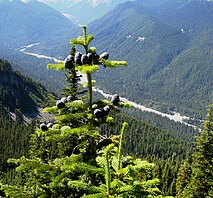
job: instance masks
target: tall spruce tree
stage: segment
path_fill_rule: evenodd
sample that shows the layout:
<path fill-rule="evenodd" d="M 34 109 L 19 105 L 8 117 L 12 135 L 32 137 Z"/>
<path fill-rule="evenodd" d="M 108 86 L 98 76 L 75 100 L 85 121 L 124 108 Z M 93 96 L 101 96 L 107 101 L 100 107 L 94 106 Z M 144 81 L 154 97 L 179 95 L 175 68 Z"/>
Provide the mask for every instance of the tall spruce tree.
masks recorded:
<path fill-rule="evenodd" d="M 185 189 L 182 194 L 182 197 L 201 198 L 208 198 L 213 197 L 213 102 L 209 107 L 206 120 L 204 122 L 204 126 L 203 131 L 201 131 L 196 143 L 197 152 L 194 153 L 192 172 L 192 176 L 188 185 Z"/>
<path fill-rule="evenodd" d="M 92 78 L 93 73 L 99 70 L 100 66 L 109 67 L 125 66 L 128 64 L 124 61 L 108 61 L 109 54 L 106 51 L 99 56 L 95 47 L 89 47 L 90 42 L 93 40 L 93 36 L 87 34 L 87 27 L 83 25 L 83 36 L 71 40 L 72 47 L 83 46 L 84 52 L 71 52 L 64 62 L 61 62 L 55 65 L 51 64 L 47 68 L 53 68 L 57 70 L 65 70 L 67 73 L 68 85 L 64 97 L 57 101 L 55 106 L 45 108 L 44 111 L 55 115 L 55 120 L 51 123 L 43 123 L 38 126 L 31 139 L 30 158 L 22 157 L 19 159 L 10 159 L 9 162 L 17 165 L 16 171 L 19 181 L 15 185 L 2 184 L 1 189 L 5 192 L 6 196 L 15 197 L 49 197 L 53 198 L 68 197 L 77 198 L 81 197 L 88 198 L 106 198 L 121 197 L 125 198 L 142 197 L 156 197 L 161 193 L 157 187 L 159 180 L 151 177 L 154 168 L 154 164 L 138 159 L 134 159 L 130 156 L 123 156 L 123 142 L 128 125 L 125 121 L 120 130 L 120 136 L 114 135 L 100 135 L 99 131 L 101 123 L 113 124 L 113 117 L 110 116 L 110 111 L 116 111 L 121 107 L 128 107 L 129 105 L 120 101 L 118 95 L 114 95 L 111 100 L 103 100 L 93 101 L 92 92 L 92 86 L 96 83 Z M 79 97 L 79 91 L 78 87 L 80 79 L 76 72 L 79 72 L 87 79 L 85 84 L 87 91 L 87 96 L 85 100 Z"/>

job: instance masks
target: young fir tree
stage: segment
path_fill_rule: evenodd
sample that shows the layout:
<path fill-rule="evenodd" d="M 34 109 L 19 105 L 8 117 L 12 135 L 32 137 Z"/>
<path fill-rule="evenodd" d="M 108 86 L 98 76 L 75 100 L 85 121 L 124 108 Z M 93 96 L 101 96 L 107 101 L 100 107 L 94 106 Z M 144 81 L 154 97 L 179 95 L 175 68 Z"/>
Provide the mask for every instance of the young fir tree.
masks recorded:
<path fill-rule="evenodd" d="M 213 197 L 213 105 L 212 103 L 209 107 L 206 120 L 204 122 L 204 127 L 203 131 L 200 132 L 200 136 L 198 137 L 197 138 L 196 146 L 197 150 L 194 155 L 192 169 L 192 176 L 189 183 L 182 193 L 181 197 L 194 198 L 208 198 Z"/>
<path fill-rule="evenodd" d="M 186 161 L 185 159 L 182 165 L 181 163 L 180 169 L 179 167 L 176 183 L 176 196 L 177 198 L 181 198 L 182 197 L 182 193 L 183 191 L 189 183 L 191 176 L 192 171 L 191 168 L 191 164 L 187 158 Z"/>
<path fill-rule="evenodd" d="M 89 47 L 90 42 L 94 39 L 92 35 L 87 35 L 87 28 L 83 25 L 83 36 L 71 40 L 72 47 L 76 47 L 83 46 L 84 53 L 72 51 L 70 55 L 62 62 L 55 65 L 51 64 L 47 67 L 59 70 L 66 70 L 69 87 L 65 90 L 66 95 L 61 99 L 56 102 L 56 106 L 44 108 L 44 111 L 55 115 L 54 123 L 42 123 L 36 130 L 31 140 L 30 158 L 22 157 L 19 159 L 10 159 L 9 162 L 17 165 L 17 176 L 23 178 L 13 185 L 4 184 L 1 188 L 5 192 L 6 196 L 15 197 L 38 197 L 42 198 L 47 197 L 55 198 L 66 197 L 102 198 L 117 197 L 123 198 L 140 197 L 156 197 L 161 194 L 157 187 L 159 180 L 150 177 L 154 168 L 154 164 L 127 156 L 123 156 L 123 144 L 125 131 L 129 125 L 125 122 L 122 126 L 120 132 L 120 137 L 112 134 L 110 137 L 99 135 L 99 126 L 103 123 L 113 124 L 113 118 L 109 115 L 110 111 L 117 110 L 128 105 L 120 101 L 117 94 L 110 100 L 103 100 L 93 101 L 92 92 L 92 86 L 96 83 L 92 79 L 92 74 L 98 70 L 100 66 L 109 67 L 125 66 L 128 64 L 124 61 L 108 61 L 109 54 L 106 52 L 99 56 L 95 47 Z M 78 86 L 80 78 L 77 72 L 79 72 L 86 77 L 87 96 L 85 101 L 78 97 L 81 91 Z"/>

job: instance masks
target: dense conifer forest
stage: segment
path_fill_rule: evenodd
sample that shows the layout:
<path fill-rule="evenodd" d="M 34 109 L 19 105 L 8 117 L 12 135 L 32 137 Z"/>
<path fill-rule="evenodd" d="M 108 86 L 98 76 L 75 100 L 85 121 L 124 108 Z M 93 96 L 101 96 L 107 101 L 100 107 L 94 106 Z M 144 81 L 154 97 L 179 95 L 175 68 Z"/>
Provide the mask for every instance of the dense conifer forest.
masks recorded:
<path fill-rule="evenodd" d="M 54 116 L 54 120 L 47 120 L 41 123 L 35 121 L 30 124 L 23 123 L 22 112 L 26 112 L 25 106 L 18 105 L 22 103 L 18 99 L 17 106 L 13 107 L 13 103 L 7 103 L 6 97 L 12 98 L 13 94 L 8 96 L 9 92 L 4 92 L 2 84 L 0 127 L 1 146 L 0 151 L 1 158 L 0 165 L 1 176 L 0 182 L 1 196 L 6 197 L 80 197 L 87 198 L 104 197 L 108 198 L 119 197 L 123 198 L 134 197 L 164 197 L 168 196 L 179 197 L 213 197 L 212 182 L 212 156 L 213 118 L 211 105 L 210 104 L 204 126 L 201 132 L 189 127 L 174 123 L 168 126 L 163 118 L 155 117 L 151 114 L 144 117 L 143 121 L 138 111 L 131 113 L 131 105 L 120 101 L 119 94 L 115 94 L 111 99 L 94 98 L 92 87 L 96 83 L 92 76 L 103 66 L 107 70 L 120 66 L 127 66 L 127 62 L 110 60 L 111 55 L 107 52 L 98 55 L 95 47 L 89 45 L 94 39 L 93 35 L 87 33 L 87 27 L 83 25 L 83 35 L 71 40 L 71 50 L 64 62 L 56 64 L 48 64 L 48 69 L 63 70 L 67 81 L 62 93 L 62 97 L 53 103 L 53 96 L 43 89 L 41 85 L 34 84 L 29 78 L 24 81 L 29 84 L 23 88 L 26 92 L 33 85 L 37 88 L 39 95 L 26 95 L 25 102 L 28 107 L 33 103 L 46 107 L 43 111 Z M 11 75 L 12 69 L 7 62 L 1 60 L 1 75 L 7 75 L 8 71 Z M 9 112 L 13 109 L 17 116 L 15 122 L 11 117 Z M 80 81 L 82 75 L 88 80 L 81 86 Z M 195 134 L 200 137 L 194 138 Z M 195 147 L 194 141 L 198 142 Z"/>

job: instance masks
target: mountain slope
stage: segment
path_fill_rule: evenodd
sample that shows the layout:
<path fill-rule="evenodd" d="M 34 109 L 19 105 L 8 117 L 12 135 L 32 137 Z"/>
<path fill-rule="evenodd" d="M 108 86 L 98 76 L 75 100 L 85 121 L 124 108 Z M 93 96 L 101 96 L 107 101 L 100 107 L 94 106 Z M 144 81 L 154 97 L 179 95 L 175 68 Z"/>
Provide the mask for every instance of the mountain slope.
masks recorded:
<path fill-rule="evenodd" d="M 65 43 L 68 47 L 72 32 L 76 27 L 73 23 L 57 11 L 42 3 L 35 0 L 29 0 L 24 2 L 20 0 L 0 0 L 0 58 L 7 60 L 14 64 L 14 68 L 26 76 L 28 76 L 46 85 L 47 88 L 55 91 L 60 89 L 62 83 L 57 83 L 64 80 L 61 75 L 53 71 L 46 71 L 46 64 L 51 62 L 47 59 L 41 59 L 24 54 L 20 50 L 24 46 L 35 43 L 39 43 L 39 48 L 37 53 L 42 54 L 47 54 L 44 52 L 48 51 L 50 57 L 54 50 L 53 45 L 56 43 Z M 58 54 L 63 54 L 60 47 L 56 49 Z M 56 57 L 59 59 L 62 57 Z"/>
<path fill-rule="evenodd" d="M 18 50 L 11 49 L 7 46 L 2 44 L 0 40 L 0 59 L 4 59 L 9 61 L 9 62 L 13 64 L 13 68 L 17 71 L 19 71 L 24 75 L 36 80 L 36 81 L 41 83 L 43 85 L 49 90 L 56 92 L 60 91 L 65 82 L 65 78 L 63 74 L 63 72 L 57 72 L 53 70 L 48 70 L 46 69 L 46 65 L 51 62 L 49 59 L 39 58 L 25 54 L 24 54 Z M 55 47 L 50 48 L 50 44 L 49 47 L 45 48 L 45 44 L 42 45 L 42 50 L 48 50 L 51 54 L 54 48 Z M 38 53 L 42 55 L 41 48 L 40 48 Z M 60 49 L 55 51 L 60 52 Z M 31 53 L 31 48 L 30 50 L 28 49 Z M 68 45 L 69 47 L 69 42 Z"/>
<path fill-rule="evenodd" d="M 94 32 L 98 48 L 109 51 L 112 55 L 114 51 L 118 52 L 114 58 L 123 58 L 129 62 L 129 66 L 125 69 L 112 71 L 100 72 L 98 80 L 100 86 L 112 92 L 118 92 L 125 96 L 138 102 L 168 111 L 168 110 L 181 112 L 190 115 L 198 116 L 205 115 L 205 109 L 212 96 L 213 75 L 212 68 L 213 25 L 209 22 L 213 20 L 213 6 L 212 2 L 188 2 L 168 1 L 163 5 L 144 3 L 148 1 L 127 2 L 120 5 L 100 19 L 95 21 L 89 25 L 91 32 Z M 114 84 L 105 83 L 113 80 Z M 196 18 L 195 16 L 199 9 L 199 13 Z M 165 9 L 165 4 L 170 10 Z M 151 1 L 156 2 L 156 0 Z"/>
<path fill-rule="evenodd" d="M 31 43 L 40 42 L 48 40 L 52 40 L 65 38 L 69 38 L 69 32 L 76 26 L 65 17 L 57 11 L 44 4 L 39 2 L 35 0 L 24 1 L 18 0 L 11 0 L 13 1 L 5 0 L 0 0 L 0 34 L 1 40 L 5 43 L 10 46 L 21 47 L 21 45 L 25 45 Z"/>
<path fill-rule="evenodd" d="M 46 103 L 50 102 L 52 101 L 49 101 L 50 98 L 48 93 L 46 89 L 41 85 L 32 81 L 32 80 L 21 75 L 13 70 L 11 65 L 6 61 L 0 60 L 0 103 L 1 109 L 9 110 L 11 112 L 16 112 L 16 109 L 17 110 L 23 114 L 24 114 L 38 113 L 38 109 L 39 105 L 40 107 Z"/>
<path fill-rule="evenodd" d="M 49 0 L 38 0 L 54 8 L 62 13 L 67 17 L 73 22 L 77 24 L 87 24 L 98 18 L 99 18 L 112 9 L 117 5 L 120 3 L 127 1 L 128 0 L 83 0 L 73 1 Z"/>

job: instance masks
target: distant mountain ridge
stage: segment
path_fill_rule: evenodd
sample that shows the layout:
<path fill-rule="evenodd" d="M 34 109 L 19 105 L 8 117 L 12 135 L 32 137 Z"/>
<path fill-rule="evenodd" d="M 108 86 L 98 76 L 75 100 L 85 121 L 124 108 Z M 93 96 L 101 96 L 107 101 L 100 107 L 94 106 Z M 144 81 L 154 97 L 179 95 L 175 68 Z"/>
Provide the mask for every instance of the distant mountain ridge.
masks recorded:
<path fill-rule="evenodd" d="M 53 88 L 58 89 L 59 86 L 57 82 L 61 82 L 63 81 L 59 74 L 53 71 L 46 71 L 46 64 L 50 62 L 50 60 L 40 59 L 26 55 L 20 52 L 21 47 L 34 43 L 39 43 L 39 51 L 36 53 L 43 53 L 41 52 L 47 50 L 53 53 L 54 51 L 53 46 L 55 42 L 60 43 L 58 42 L 65 43 L 69 46 L 69 41 L 71 37 L 73 29 L 76 29 L 76 26 L 59 12 L 43 3 L 39 2 L 35 0 L 26 1 L 16 0 L 11 1 L 7 0 L 0 0 L 0 59 L 4 59 L 14 64 L 15 69 L 20 71 L 23 74 L 37 80 L 43 84 L 45 84 L 47 88 L 53 90 Z M 63 54 L 59 48 L 57 51 L 58 54 Z M 56 81 L 58 77 L 60 80 Z"/>
<path fill-rule="evenodd" d="M 117 5 L 123 2 L 128 1 L 126 0 L 76 0 L 67 1 L 65 0 L 38 0 L 54 8 L 62 13 L 73 22 L 77 24 L 87 24 L 98 18 L 99 18 L 112 9 Z"/>
<path fill-rule="evenodd" d="M 116 50 L 116 55 L 110 58 L 123 58 L 130 64 L 127 68 L 122 70 L 118 69 L 114 71 L 101 71 L 97 80 L 100 86 L 110 92 L 118 92 L 130 99 L 149 106 L 153 108 L 162 108 L 160 110 L 181 112 L 185 114 L 197 116 L 205 115 L 205 111 L 213 95 L 213 74 L 212 70 L 213 56 L 213 35 L 213 6 L 212 2 L 204 1 L 199 2 L 195 1 L 190 2 L 182 1 L 174 1 L 140 0 L 142 1 L 127 2 L 120 5 L 100 19 L 95 21 L 89 25 L 90 31 L 94 33 L 96 46 L 104 51 L 109 51 L 112 55 Z M 105 83 L 114 81 L 114 84 Z M 154 4 L 156 2 L 160 4 Z"/>
<path fill-rule="evenodd" d="M 2 41 L 10 46 L 14 46 L 19 47 L 30 43 L 39 42 L 44 42 L 48 40 L 60 39 L 69 37 L 68 31 L 69 33 L 75 26 L 74 24 L 60 13 L 54 9 L 42 3 L 35 0 L 22 1 L 20 0 L 0 0 L 0 36 Z"/>
<path fill-rule="evenodd" d="M 62 13 L 73 22 L 77 24 L 88 24 L 93 21 L 101 17 L 105 14 L 110 11 L 118 5 L 124 2 L 131 1 L 136 1 L 134 0 L 72 0 L 68 1 L 64 0 L 38 0 L 48 5 L 61 12 Z M 154 7 L 161 5 L 165 6 L 167 4 L 172 2 L 172 0 L 165 0 L 161 1 L 159 0 L 155 0 L 147 1 L 141 0 L 141 2 L 147 2 L 144 4 L 149 4 L 149 6 Z M 197 2 L 205 1 L 212 2 L 212 0 L 180 0 L 178 4 L 178 5 L 183 4 L 194 1 L 199 1 Z"/>

